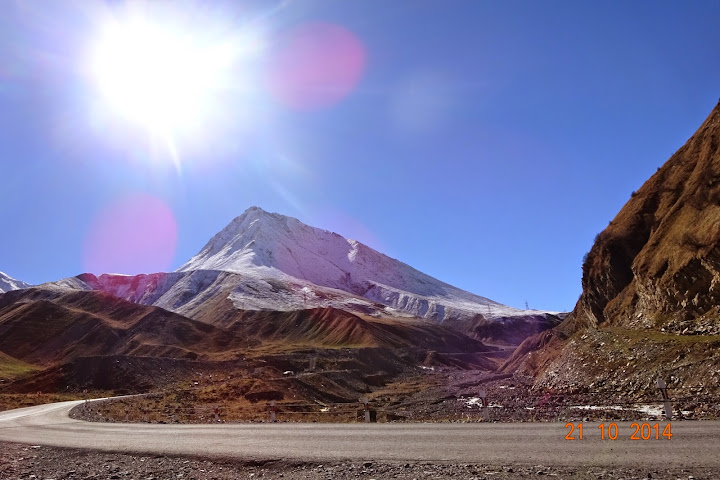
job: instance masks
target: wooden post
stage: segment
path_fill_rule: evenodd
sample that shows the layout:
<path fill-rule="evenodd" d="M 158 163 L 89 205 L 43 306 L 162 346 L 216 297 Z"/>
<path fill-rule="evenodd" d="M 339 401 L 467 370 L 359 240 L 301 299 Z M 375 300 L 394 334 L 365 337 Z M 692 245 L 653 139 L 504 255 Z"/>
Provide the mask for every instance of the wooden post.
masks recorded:
<path fill-rule="evenodd" d="M 275 423 L 276 421 L 276 405 L 274 400 L 270 402 L 270 421 L 271 423 Z"/>

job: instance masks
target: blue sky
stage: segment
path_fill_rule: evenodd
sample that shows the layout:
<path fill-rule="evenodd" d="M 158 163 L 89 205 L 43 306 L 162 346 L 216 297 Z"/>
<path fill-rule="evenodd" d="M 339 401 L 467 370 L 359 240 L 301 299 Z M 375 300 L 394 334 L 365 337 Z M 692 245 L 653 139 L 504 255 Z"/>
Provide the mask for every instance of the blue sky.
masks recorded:
<path fill-rule="evenodd" d="M 86 64 L 109 19 L 123 19 L 131 2 L 29 2 L 0 3 L 0 270 L 27 282 L 38 283 L 75 275 L 102 263 L 111 234 L 103 230 L 110 222 L 161 239 L 162 256 L 140 251 L 122 274 L 176 268 L 201 249 L 210 237 L 250 206 L 256 205 L 359 240 L 444 281 L 511 306 L 571 310 L 580 292 L 581 258 L 630 196 L 700 125 L 720 97 L 719 2 L 609 2 L 310 0 L 282 2 L 171 2 L 178 15 L 147 15 L 147 21 L 227 40 L 248 29 L 257 32 L 263 43 L 251 58 L 225 72 L 224 83 L 204 96 L 204 112 L 191 127 L 175 127 L 161 138 L 111 108 Z M 283 52 L 292 52 L 301 31 L 336 31 L 339 55 L 357 59 L 344 67 L 327 100 L 293 99 L 277 85 Z M 114 221 L 125 206 L 139 202 L 158 215 L 133 226 L 133 214 Z"/>

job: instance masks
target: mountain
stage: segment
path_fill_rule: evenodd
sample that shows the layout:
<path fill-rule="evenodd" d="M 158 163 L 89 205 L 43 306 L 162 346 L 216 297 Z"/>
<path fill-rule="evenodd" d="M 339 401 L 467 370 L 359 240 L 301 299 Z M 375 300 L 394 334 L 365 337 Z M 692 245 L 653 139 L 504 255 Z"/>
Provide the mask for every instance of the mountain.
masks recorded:
<path fill-rule="evenodd" d="M 398 349 L 424 349 L 439 352 L 490 352 L 494 350 L 453 330 L 430 322 L 409 320 L 400 324 L 369 318 L 365 319 L 350 313 L 329 308 L 284 312 L 236 312 L 236 317 L 223 328 L 185 317 L 158 307 L 135 304 L 100 291 L 60 291 L 35 287 L 0 295 L 0 351 L 13 358 L 36 365 L 50 365 L 66 362 L 79 356 L 110 355 L 221 360 L 235 357 L 237 353 L 261 345 L 329 347 L 378 347 Z"/>
<path fill-rule="evenodd" d="M 493 317 L 517 315 L 521 312 L 480 296 L 469 293 L 433 278 L 399 261 L 382 254 L 355 240 L 348 240 L 335 233 L 308 226 L 294 218 L 267 212 L 257 207 L 251 207 L 210 240 L 200 252 L 178 270 L 182 272 L 204 270 L 231 272 L 258 278 L 296 279 L 306 281 L 318 286 L 341 290 L 416 316 L 442 321 L 447 318 L 454 318 L 489 312 Z M 236 302 L 242 303 L 242 296 L 236 296 Z"/>
<path fill-rule="evenodd" d="M 31 286 L 30 284 L 14 279 L 8 275 L 0 271 L 0 293 L 2 293 L 14 290 L 27 288 Z"/>
<path fill-rule="evenodd" d="M 612 388 L 619 382 L 648 386 L 659 376 L 669 378 L 672 386 L 717 384 L 720 379 L 720 361 L 716 356 L 720 342 L 720 103 L 695 133 L 629 200 L 604 231 L 599 234 L 583 263 L 582 294 L 574 309 L 564 322 L 554 330 L 529 339 L 518 350 L 506 369 L 519 368 L 537 376 L 539 383 L 555 386 L 592 384 Z"/>
<path fill-rule="evenodd" d="M 552 312 L 514 309 L 442 282 L 354 240 L 348 240 L 335 233 L 309 226 L 293 218 L 251 207 L 211 239 L 200 252 L 175 272 L 132 276 L 86 274 L 60 281 L 46 287 L 101 290 L 133 302 L 157 306 L 190 317 L 220 325 L 237 310 L 292 311 L 316 308 L 329 308 L 378 317 L 405 318 L 422 318 L 449 325 L 480 340 L 517 344 L 529 335 L 556 325 L 561 320 Z"/>
<path fill-rule="evenodd" d="M 186 317 L 155 306 L 139 305 L 98 290 L 74 290 L 50 285 L 8 292 L 0 295 L 0 390 L 6 392 L 28 392 L 91 388 L 116 390 L 120 392 L 137 392 L 187 383 L 190 379 L 208 375 L 227 380 L 231 377 L 241 378 L 249 386 L 275 377 L 274 396 L 295 395 L 307 396 L 311 400 L 330 397 L 350 402 L 372 385 L 383 385 L 404 374 L 417 374 L 419 364 L 449 366 L 462 370 L 492 371 L 507 355 L 507 350 L 489 346 L 445 326 L 419 319 L 396 321 L 361 316 L 328 307 L 285 312 L 225 310 L 224 327 Z M 295 379 L 283 378 L 283 371 L 310 371 L 313 375 Z M 219 310 L 207 307 L 204 319 L 210 319 Z M 329 390 L 322 388 L 341 379 L 341 384 Z M 254 401 L 259 393 L 249 392 Z"/>

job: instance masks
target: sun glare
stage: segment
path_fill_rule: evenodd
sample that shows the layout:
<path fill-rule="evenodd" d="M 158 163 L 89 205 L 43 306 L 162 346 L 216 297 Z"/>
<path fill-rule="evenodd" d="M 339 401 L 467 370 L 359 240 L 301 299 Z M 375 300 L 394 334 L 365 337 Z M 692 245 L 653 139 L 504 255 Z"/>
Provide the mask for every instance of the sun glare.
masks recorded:
<path fill-rule="evenodd" d="M 136 20 L 128 23 L 115 23 L 107 27 L 96 44 L 92 61 L 92 71 L 99 88 L 108 104 L 128 119 L 154 132 L 165 133 L 188 129 L 200 124 L 213 106 L 217 94 L 231 82 L 236 82 L 238 61 L 257 54 L 261 47 L 257 37 L 248 34 L 241 39 L 235 38 L 216 43 L 209 42 L 200 35 Z"/>

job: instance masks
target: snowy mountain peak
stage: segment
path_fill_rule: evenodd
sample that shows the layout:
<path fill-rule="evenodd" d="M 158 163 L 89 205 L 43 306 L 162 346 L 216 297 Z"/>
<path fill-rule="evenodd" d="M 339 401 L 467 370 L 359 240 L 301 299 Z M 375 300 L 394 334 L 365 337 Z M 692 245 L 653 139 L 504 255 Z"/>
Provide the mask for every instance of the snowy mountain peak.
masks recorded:
<path fill-rule="evenodd" d="M 423 273 L 402 262 L 391 258 L 355 240 L 349 240 L 336 233 L 309 226 L 292 217 L 267 212 L 258 207 L 251 207 L 212 238 L 200 252 L 177 270 L 183 272 L 207 270 L 235 273 L 258 279 L 275 279 L 297 284 L 321 286 L 339 290 L 415 315 L 441 321 L 448 318 L 465 318 L 479 313 L 487 317 L 515 316 L 524 312 L 502 305 L 480 296 L 459 289 Z"/>
<path fill-rule="evenodd" d="M 251 207 L 212 238 L 199 253 L 178 271 L 205 270 L 218 270 L 236 273 L 248 274 L 260 267 L 284 273 L 297 278 L 312 281 L 312 277 L 317 279 L 308 263 L 315 263 L 321 257 L 347 256 L 347 250 L 356 248 L 338 234 L 309 226 L 292 217 L 266 211 L 258 207 Z"/>
<path fill-rule="evenodd" d="M 289 218 L 275 213 L 268 212 L 257 206 L 252 206 L 246 210 L 239 216 L 234 219 L 224 230 L 239 229 L 244 229 L 251 224 L 258 222 L 270 221 L 279 219 L 280 217 Z"/>
<path fill-rule="evenodd" d="M 0 293 L 4 293 L 12 290 L 16 290 L 20 289 L 29 288 L 31 285 L 25 282 L 17 280 L 2 272 L 0 272 Z"/>
<path fill-rule="evenodd" d="M 320 238 L 330 236 L 342 239 L 339 235 L 319 229 L 307 226 L 295 218 L 268 212 L 258 207 L 251 207 L 235 219 L 208 242 L 201 252 L 178 270 L 180 271 L 201 270 L 217 270 L 247 274 L 258 267 L 266 267 L 300 278 L 306 278 L 297 267 L 296 254 L 304 255 L 306 250 L 313 247 L 306 244 Z"/>

